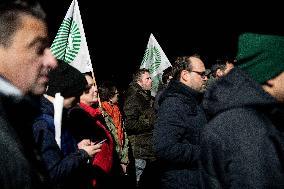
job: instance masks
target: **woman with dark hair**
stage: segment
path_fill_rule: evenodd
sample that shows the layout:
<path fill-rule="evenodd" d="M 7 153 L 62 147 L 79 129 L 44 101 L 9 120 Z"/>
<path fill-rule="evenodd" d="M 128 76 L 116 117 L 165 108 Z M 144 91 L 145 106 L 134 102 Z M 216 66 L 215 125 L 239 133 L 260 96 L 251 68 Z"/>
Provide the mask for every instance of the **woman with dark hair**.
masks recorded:
<path fill-rule="evenodd" d="M 94 176 L 92 182 L 93 188 L 98 189 L 109 189 L 117 187 L 121 184 L 119 181 L 122 175 L 122 171 L 119 165 L 118 160 L 116 157 L 115 144 L 112 136 L 105 122 L 103 113 L 98 106 L 98 91 L 97 86 L 92 78 L 89 74 L 85 74 L 85 76 L 88 86 L 80 97 L 80 103 L 69 112 L 69 117 L 71 124 L 70 128 L 77 141 L 79 141 L 83 138 L 87 138 L 91 141 L 95 143 L 102 143 L 101 150 L 91 162 L 93 169 Z"/>
<path fill-rule="evenodd" d="M 127 166 L 129 162 L 129 156 L 128 158 L 129 150 L 129 142 L 123 124 L 123 120 L 122 115 L 118 106 L 119 94 L 117 88 L 114 83 L 110 82 L 104 82 L 103 84 L 99 86 L 99 92 L 104 115 L 105 116 L 105 120 L 110 131 L 114 139 L 115 144 L 115 148 L 119 158 L 121 166 L 123 170 L 124 174 L 127 174 Z"/>

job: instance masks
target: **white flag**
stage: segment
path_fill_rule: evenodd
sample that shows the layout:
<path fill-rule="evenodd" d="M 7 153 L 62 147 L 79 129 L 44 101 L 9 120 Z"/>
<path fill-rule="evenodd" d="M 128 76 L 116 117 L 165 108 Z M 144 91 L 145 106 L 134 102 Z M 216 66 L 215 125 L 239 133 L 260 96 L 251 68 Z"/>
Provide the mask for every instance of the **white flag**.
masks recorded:
<path fill-rule="evenodd" d="M 84 31 L 82 22 L 79 8 L 77 0 L 73 0 L 62 23 L 54 40 L 51 47 L 52 52 L 56 58 L 64 61 L 77 69 L 82 73 L 89 72 L 93 70 L 88 48 Z"/>
<path fill-rule="evenodd" d="M 154 34 L 151 34 L 147 45 L 147 48 L 144 55 L 140 68 L 144 68 L 149 69 L 152 80 L 152 86 L 151 93 L 154 97 L 158 91 L 158 87 L 161 82 L 162 84 L 162 78 L 163 70 L 164 70 L 172 65 L 171 64 L 160 46 L 153 35 Z"/>

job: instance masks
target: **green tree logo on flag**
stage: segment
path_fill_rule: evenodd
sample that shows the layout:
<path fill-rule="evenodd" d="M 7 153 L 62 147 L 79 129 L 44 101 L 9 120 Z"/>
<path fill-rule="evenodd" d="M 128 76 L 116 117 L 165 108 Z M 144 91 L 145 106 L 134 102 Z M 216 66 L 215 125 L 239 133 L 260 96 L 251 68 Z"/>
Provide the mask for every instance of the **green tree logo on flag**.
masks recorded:
<path fill-rule="evenodd" d="M 143 57 L 143 59 L 142 64 L 143 64 L 149 61 L 149 62 L 153 62 L 153 64 L 151 64 L 149 68 L 148 68 L 150 72 L 150 74 L 152 74 L 157 71 L 157 70 L 159 67 L 161 63 L 161 56 L 159 51 L 155 46 L 151 48 L 147 48 Z"/>
<path fill-rule="evenodd" d="M 155 46 L 153 47 L 147 48 L 143 57 L 142 64 L 145 64 L 147 62 L 152 62 L 152 63 L 148 69 L 149 69 L 150 75 L 154 75 L 155 72 L 157 72 L 157 70 L 159 67 L 161 63 L 161 56 L 159 51 Z M 152 89 L 155 91 L 157 91 L 159 86 L 159 83 L 161 83 L 161 74 L 155 75 L 157 76 L 152 77 Z"/>
<path fill-rule="evenodd" d="M 73 18 L 66 18 L 68 19 L 64 19 L 60 27 L 57 35 L 51 47 L 51 50 L 55 57 L 67 63 L 71 63 L 74 60 L 80 49 L 81 38 L 80 31 L 78 25 L 71 19 Z"/>
<path fill-rule="evenodd" d="M 140 68 L 145 68 L 149 70 L 152 80 L 152 86 L 151 93 L 154 97 L 155 96 L 158 90 L 159 84 L 162 83 L 162 78 L 163 70 L 170 66 L 172 66 L 171 65 L 168 59 L 160 46 L 153 35 L 154 34 L 151 34 L 148 42 L 147 47 L 142 60 Z"/>
<path fill-rule="evenodd" d="M 55 57 L 58 59 L 70 64 L 72 66 L 77 69 L 82 73 L 90 72 L 93 71 L 92 65 L 86 39 L 82 21 L 78 3 L 77 0 L 73 0 L 69 7 L 69 8 L 57 33 L 57 34 L 51 46 L 51 50 Z"/>

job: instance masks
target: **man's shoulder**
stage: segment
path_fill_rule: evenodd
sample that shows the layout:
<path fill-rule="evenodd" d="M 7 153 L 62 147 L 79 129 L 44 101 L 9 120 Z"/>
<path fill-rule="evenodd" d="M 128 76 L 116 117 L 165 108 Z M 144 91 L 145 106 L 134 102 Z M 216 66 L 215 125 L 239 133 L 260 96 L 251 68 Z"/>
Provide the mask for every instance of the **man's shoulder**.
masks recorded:
<path fill-rule="evenodd" d="M 209 132 L 211 132 L 223 134 L 230 132 L 231 133 L 243 132 L 245 130 L 248 132 L 252 131 L 256 129 L 256 127 L 260 128 L 260 125 L 264 124 L 263 118 L 259 112 L 256 109 L 247 107 L 241 107 L 237 108 L 233 108 L 219 113 L 210 120 L 209 121 L 206 125 L 204 129 L 204 131 Z"/>

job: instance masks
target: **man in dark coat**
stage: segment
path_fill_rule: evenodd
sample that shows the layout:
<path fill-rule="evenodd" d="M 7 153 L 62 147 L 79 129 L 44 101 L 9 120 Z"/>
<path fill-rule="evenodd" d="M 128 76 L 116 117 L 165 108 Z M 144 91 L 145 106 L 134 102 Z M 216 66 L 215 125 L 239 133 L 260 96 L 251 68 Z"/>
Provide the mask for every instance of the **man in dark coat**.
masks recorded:
<path fill-rule="evenodd" d="M 199 138 L 201 130 L 206 123 L 206 117 L 204 111 L 200 105 L 203 92 L 207 78 L 205 74 L 205 66 L 197 55 L 181 58 L 181 62 L 177 61 L 173 67 L 173 77 L 168 86 L 163 93 L 159 101 L 160 107 L 158 111 L 158 117 L 154 129 L 154 149 L 158 159 L 162 165 L 161 182 L 161 188 L 165 189 L 170 188 L 175 188 L 179 189 L 186 188 L 201 188 L 202 186 L 200 169 L 199 167 L 200 153 Z"/>
<path fill-rule="evenodd" d="M 135 161 L 137 181 L 139 182 L 140 177 L 145 167 L 146 166 L 150 166 L 155 161 L 155 157 L 153 152 L 152 143 L 152 139 L 155 117 L 155 112 L 153 106 L 154 100 L 150 93 L 150 90 L 152 86 L 152 81 L 150 75 L 149 70 L 144 68 L 138 70 L 134 75 L 133 80 L 130 84 L 125 96 L 124 111 L 126 118 L 125 126 L 127 134 L 131 144 Z"/>
<path fill-rule="evenodd" d="M 283 124 L 284 111 L 283 107 L 284 97 L 284 38 L 278 36 L 262 35 L 249 33 L 245 33 L 239 37 L 238 54 L 237 58 L 240 65 L 234 69 L 226 76 L 213 85 L 206 93 L 204 99 L 204 107 L 208 113 L 213 118 L 206 126 L 202 138 L 201 147 L 202 145 L 202 165 L 204 169 L 203 175 L 206 188 L 284 188 L 284 147 Z"/>
<path fill-rule="evenodd" d="M 45 14 L 38 3 L 35 1 L 31 2 L 25 1 L 0 1 L 0 189 L 12 189 L 27 188 L 31 189 L 46 188 L 51 188 L 45 179 L 45 172 L 41 165 L 40 158 L 33 144 L 32 135 L 32 122 L 39 110 L 35 103 L 28 97 L 28 93 L 41 94 L 44 92 L 47 81 L 47 76 L 48 70 L 53 69 L 57 64 L 48 46 L 48 36 L 46 24 L 44 20 Z"/>

